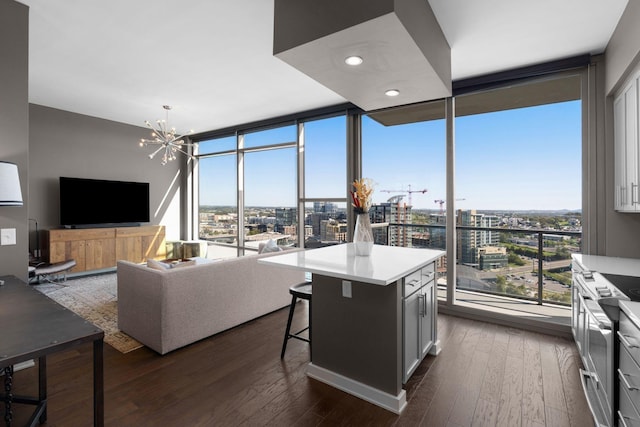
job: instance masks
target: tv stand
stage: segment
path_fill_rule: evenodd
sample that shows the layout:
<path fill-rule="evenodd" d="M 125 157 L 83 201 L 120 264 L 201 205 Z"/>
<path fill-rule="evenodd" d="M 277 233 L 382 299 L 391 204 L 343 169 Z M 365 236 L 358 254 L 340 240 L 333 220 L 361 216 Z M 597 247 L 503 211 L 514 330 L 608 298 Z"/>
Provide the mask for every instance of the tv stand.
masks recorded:
<path fill-rule="evenodd" d="M 69 228 L 48 230 L 48 240 L 49 262 L 54 263 L 74 259 L 77 263 L 70 273 L 104 269 L 116 267 L 117 260 L 126 260 L 137 263 L 145 262 L 148 258 L 161 259 L 166 258 L 165 227 L 158 225 L 148 225 L 135 227 L 84 228 L 70 229 Z"/>

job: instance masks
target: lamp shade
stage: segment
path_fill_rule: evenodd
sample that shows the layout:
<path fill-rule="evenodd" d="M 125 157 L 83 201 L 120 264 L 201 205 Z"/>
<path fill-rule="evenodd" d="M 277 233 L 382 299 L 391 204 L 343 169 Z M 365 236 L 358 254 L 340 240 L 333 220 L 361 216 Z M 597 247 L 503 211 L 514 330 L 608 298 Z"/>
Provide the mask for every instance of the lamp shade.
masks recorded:
<path fill-rule="evenodd" d="M 0 161 L 0 206 L 22 206 L 23 202 L 17 165 L 13 163 L 5 162 Z"/>

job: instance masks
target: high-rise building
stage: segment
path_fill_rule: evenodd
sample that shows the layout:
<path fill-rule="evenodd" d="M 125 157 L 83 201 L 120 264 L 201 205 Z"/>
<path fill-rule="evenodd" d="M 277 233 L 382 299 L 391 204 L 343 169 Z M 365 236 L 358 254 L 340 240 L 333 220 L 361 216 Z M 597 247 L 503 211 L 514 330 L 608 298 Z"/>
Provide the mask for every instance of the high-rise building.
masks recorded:
<path fill-rule="evenodd" d="M 275 222 L 274 231 L 277 232 L 284 233 L 285 229 L 285 226 L 289 226 L 297 224 L 297 208 L 275 208 Z"/>
<path fill-rule="evenodd" d="M 411 207 L 402 202 L 403 196 L 395 196 L 390 198 L 387 202 L 374 205 L 370 208 L 369 214 L 372 223 L 378 223 L 401 224 L 401 225 L 390 226 L 388 232 L 384 229 L 374 229 L 374 243 L 387 244 L 390 246 L 412 247 L 412 237 L 413 233 L 411 227 L 401 226 L 412 224 Z M 388 235 L 388 243 L 387 240 L 387 233 Z"/>
<path fill-rule="evenodd" d="M 321 241 L 326 242 L 345 242 L 347 237 L 347 222 L 339 222 L 334 219 L 330 219 L 321 221 L 321 231 L 320 235 Z"/>
<path fill-rule="evenodd" d="M 495 231 L 485 230 L 459 230 L 458 234 L 459 238 L 458 247 L 458 258 L 461 263 L 475 266 L 479 266 L 479 256 L 478 249 L 487 246 L 497 246 L 500 238 L 499 233 Z M 464 226 L 484 228 L 498 227 L 499 219 L 496 215 L 479 214 L 476 210 L 458 210 L 457 221 L 457 226 Z"/>

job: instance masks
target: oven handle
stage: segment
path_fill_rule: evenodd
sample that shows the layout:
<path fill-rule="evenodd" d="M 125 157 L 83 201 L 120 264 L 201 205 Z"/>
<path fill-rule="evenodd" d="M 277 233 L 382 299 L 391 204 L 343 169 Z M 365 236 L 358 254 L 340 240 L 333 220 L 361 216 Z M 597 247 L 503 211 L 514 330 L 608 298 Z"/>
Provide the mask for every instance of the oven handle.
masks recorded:
<path fill-rule="evenodd" d="M 634 384 L 630 384 L 628 380 L 627 381 L 627 376 L 632 376 L 625 374 L 619 367 L 618 371 L 618 375 L 623 385 L 630 391 L 639 391 L 640 389 L 639 387 Z"/>
<path fill-rule="evenodd" d="M 590 379 L 595 381 L 596 389 L 599 388 L 599 381 L 597 377 L 594 373 L 589 372 L 582 369 L 579 369 L 580 374 L 580 378 L 583 390 L 586 396 L 588 394 L 588 388 L 586 380 Z M 598 427 L 606 427 L 599 422 L 597 414 L 592 405 L 592 402 L 587 398 L 586 400 L 590 411 L 595 422 Z"/>
<path fill-rule="evenodd" d="M 588 316 L 594 320 L 597 324 L 599 329 L 604 330 L 612 330 L 612 324 L 605 312 L 603 311 L 597 303 L 591 300 L 586 299 L 582 299 L 583 306 Z M 596 316 L 595 313 L 597 313 L 601 316 Z"/>
<path fill-rule="evenodd" d="M 617 334 L 620 340 L 623 344 L 626 347 L 631 349 L 632 348 L 640 348 L 640 345 L 637 344 L 633 338 L 625 335 L 620 331 L 618 331 Z M 634 341 L 633 345 L 630 340 L 630 339 Z"/>

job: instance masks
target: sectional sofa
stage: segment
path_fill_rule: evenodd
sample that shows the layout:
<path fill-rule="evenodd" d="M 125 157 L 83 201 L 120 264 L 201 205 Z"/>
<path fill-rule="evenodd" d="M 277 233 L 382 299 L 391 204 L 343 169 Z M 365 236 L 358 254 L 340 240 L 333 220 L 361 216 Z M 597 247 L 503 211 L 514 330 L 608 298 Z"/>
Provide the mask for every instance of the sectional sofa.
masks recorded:
<path fill-rule="evenodd" d="M 145 265 L 122 261 L 117 262 L 118 324 L 119 329 L 159 353 L 163 354 L 223 331 L 284 307 L 290 304 L 289 286 L 305 281 L 304 272 L 257 263 L 260 258 L 273 256 L 279 253 L 264 253 L 177 268 L 158 270 Z"/>

